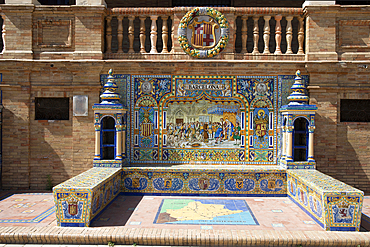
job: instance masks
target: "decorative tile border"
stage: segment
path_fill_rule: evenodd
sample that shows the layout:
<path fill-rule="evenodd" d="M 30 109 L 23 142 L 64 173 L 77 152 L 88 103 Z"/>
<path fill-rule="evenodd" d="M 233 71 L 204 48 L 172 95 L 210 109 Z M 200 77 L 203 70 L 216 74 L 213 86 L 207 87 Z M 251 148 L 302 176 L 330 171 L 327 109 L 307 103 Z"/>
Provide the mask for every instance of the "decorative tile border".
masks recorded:
<path fill-rule="evenodd" d="M 154 169 L 150 168 L 123 168 L 122 177 L 122 185 L 121 190 L 125 193 L 161 195 L 167 194 L 186 195 L 194 195 L 233 196 L 254 196 L 258 195 L 271 196 L 286 196 L 286 172 L 283 170 L 253 170 L 213 169 L 204 170 L 195 168 L 191 169 L 185 169 L 182 171 L 177 168 L 164 168 L 162 169 L 158 168 Z"/>

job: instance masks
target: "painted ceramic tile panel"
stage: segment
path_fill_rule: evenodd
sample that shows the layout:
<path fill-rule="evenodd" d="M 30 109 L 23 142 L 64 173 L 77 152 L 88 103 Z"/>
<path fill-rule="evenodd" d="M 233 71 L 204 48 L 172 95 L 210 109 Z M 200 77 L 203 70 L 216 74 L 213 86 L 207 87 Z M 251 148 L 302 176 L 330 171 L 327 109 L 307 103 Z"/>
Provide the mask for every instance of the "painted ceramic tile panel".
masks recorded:
<path fill-rule="evenodd" d="M 130 107 L 131 113 L 129 123 L 128 138 L 132 144 L 128 154 L 131 163 L 161 163 L 238 164 L 276 164 L 276 144 L 277 96 L 277 76 L 175 76 L 165 75 L 132 75 L 130 89 Z"/>
<path fill-rule="evenodd" d="M 262 172 L 222 171 L 186 171 L 182 172 L 175 169 L 171 170 L 153 171 L 142 171 L 138 169 L 123 170 L 122 177 L 122 191 L 133 193 L 164 194 L 222 194 L 226 195 L 233 194 L 253 195 L 254 194 L 277 195 L 286 195 L 286 175 L 285 171 L 277 172 Z"/>
<path fill-rule="evenodd" d="M 363 194 L 357 193 L 352 193 L 352 195 L 342 195 L 344 194 L 339 192 L 337 193 L 329 193 L 325 194 L 325 206 L 327 213 L 326 218 L 326 222 L 327 230 L 340 230 L 342 227 L 344 231 L 345 230 L 359 231 L 361 222 L 361 212 L 363 200 Z"/>

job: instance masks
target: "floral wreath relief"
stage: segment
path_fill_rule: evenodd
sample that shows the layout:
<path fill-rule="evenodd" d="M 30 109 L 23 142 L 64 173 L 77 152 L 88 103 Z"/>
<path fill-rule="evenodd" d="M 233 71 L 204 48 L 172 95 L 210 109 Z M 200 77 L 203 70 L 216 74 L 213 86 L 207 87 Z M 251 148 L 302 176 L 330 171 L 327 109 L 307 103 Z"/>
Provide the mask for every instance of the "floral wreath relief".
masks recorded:
<path fill-rule="evenodd" d="M 178 31 L 178 39 L 183 50 L 192 57 L 199 58 L 211 58 L 219 54 L 227 45 L 229 38 L 229 25 L 224 15 L 215 9 L 207 7 L 197 7 L 186 13 L 185 16 L 181 19 Z M 191 39 L 189 43 L 188 37 Z"/>

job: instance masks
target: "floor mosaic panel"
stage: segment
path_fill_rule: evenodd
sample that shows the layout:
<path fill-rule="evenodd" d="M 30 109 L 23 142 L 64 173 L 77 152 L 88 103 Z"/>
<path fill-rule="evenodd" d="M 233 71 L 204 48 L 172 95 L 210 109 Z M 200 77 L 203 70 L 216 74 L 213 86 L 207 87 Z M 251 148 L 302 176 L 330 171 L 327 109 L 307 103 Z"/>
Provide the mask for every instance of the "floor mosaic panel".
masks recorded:
<path fill-rule="evenodd" d="M 8 197 L 1 201 L 0 202 L 0 223 L 40 223 L 46 220 L 47 221 L 46 225 L 52 221 L 55 212 L 55 208 L 52 193 L 22 193 L 18 194 L 15 194 Z"/>
<path fill-rule="evenodd" d="M 154 221 L 157 224 L 187 224 L 191 225 L 195 224 L 198 225 L 202 224 L 205 225 L 259 225 L 245 200 L 235 200 L 231 199 L 227 200 L 217 199 L 163 199 Z"/>

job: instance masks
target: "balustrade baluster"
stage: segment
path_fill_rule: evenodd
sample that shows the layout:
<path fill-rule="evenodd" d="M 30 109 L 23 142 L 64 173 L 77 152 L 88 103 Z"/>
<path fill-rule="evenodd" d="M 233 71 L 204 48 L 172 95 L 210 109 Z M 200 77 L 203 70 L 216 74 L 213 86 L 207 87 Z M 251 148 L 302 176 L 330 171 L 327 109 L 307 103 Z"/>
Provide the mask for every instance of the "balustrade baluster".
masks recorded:
<path fill-rule="evenodd" d="M 123 18 L 125 17 L 121 16 L 119 16 L 117 17 L 118 23 L 117 33 L 118 41 L 118 53 L 123 53 L 122 43 L 123 41 Z"/>
<path fill-rule="evenodd" d="M 281 37 L 282 32 L 281 25 L 280 20 L 281 22 L 282 16 L 280 15 L 276 15 L 278 16 L 275 16 L 276 25 L 275 30 L 276 49 L 274 53 L 275 54 L 282 54 L 281 49 L 281 43 L 282 35 Z"/>
<path fill-rule="evenodd" d="M 236 52 L 236 37 L 237 21 L 237 16 L 235 16 L 234 20 L 231 26 L 232 28 L 232 30 L 231 30 L 233 33 L 233 50 L 235 54 Z M 231 40 L 230 43 L 231 45 Z"/>
<path fill-rule="evenodd" d="M 139 35 L 140 39 L 140 53 L 144 53 L 146 52 L 145 47 L 146 34 L 145 31 L 146 31 L 145 27 L 145 23 L 146 17 L 140 17 L 140 37 Z"/>
<path fill-rule="evenodd" d="M 172 16 L 172 20 L 171 35 L 171 41 L 172 43 L 171 52 L 174 53 L 174 49 L 175 45 L 174 44 L 174 36 L 175 30 L 174 23 L 174 19 Z"/>
<path fill-rule="evenodd" d="M 151 39 L 151 49 L 150 53 L 157 53 L 156 45 L 157 39 L 157 28 L 156 21 L 158 17 L 159 16 L 151 16 L 150 19 L 152 20 L 151 27 L 150 37 Z"/>
<path fill-rule="evenodd" d="M 259 16 L 254 16 L 253 18 L 254 22 L 253 35 L 253 40 L 254 46 L 252 54 L 259 54 L 258 46 L 259 34 L 259 28 L 258 24 Z"/>
<path fill-rule="evenodd" d="M 263 54 L 270 54 L 269 48 L 270 32 L 270 26 L 269 21 L 271 18 L 271 16 L 265 16 L 263 17 L 265 22 L 264 29 L 263 39 L 264 41 L 264 49 Z"/>
<path fill-rule="evenodd" d="M 129 20 L 128 34 L 129 40 L 129 49 L 128 53 L 134 53 L 133 45 L 134 39 L 134 22 L 135 16 L 131 16 L 128 18 Z"/>
<path fill-rule="evenodd" d="M 168 16 L 164 16 L 162 17 L 161 17 L 163 21 L 162 26 L 162 36 L 163 48 L 162 53 L 168 53 L 167 43 L 168 41 L 168 29 L 167 22 Z"/>
<path fill-rule="evenodd" d="M 292 37 L 293 31 L 291 22 L 293 18 L 292 16 L 288 16 L 286 17 L 287 23 L 286 32 L 287 48 L 286 54 L 293 54 L 291 46 L 292 41 Z"/>
<path fill-rule="evenodd" d="M 106 19 L 107 21 L 106 38 L 107 45 L 107 49 L 106 51 L 107 53 L 111 53 L 112 37 L 112 28 L 111 24 L 112 16 L 108 16 Z"/>
<path fill-rule="evenodd" d="M 242 30 L 241 28 L 242 32 L 242 48 L 241 53 L 246 53 L 247 51 L 247 24 L 248 16 L 242 16 Z"/>
<path fill-rule="evenodd" d="M 299 46 L 298 53 L 296 53 L 301 55 L 304 54 L 303 46 L 304 38 L 304 34 L 303 17 L 298 17 L 299 24 L 298 37 L 298 42 Z"/>

